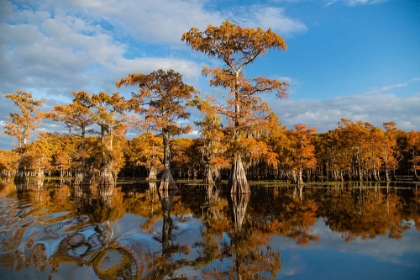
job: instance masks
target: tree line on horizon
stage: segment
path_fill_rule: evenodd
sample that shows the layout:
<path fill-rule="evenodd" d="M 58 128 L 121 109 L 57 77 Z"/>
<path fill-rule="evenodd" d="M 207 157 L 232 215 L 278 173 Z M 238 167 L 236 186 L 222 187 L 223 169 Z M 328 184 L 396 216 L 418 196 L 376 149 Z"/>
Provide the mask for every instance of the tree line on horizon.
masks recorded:
<path fill-rule="evenodd" d="M 260 55 L 271 49 L 286 50 L 287 46 L 282 38 L 270 30 L 244 28 L 226 21 L 219 27 L 209 25 L 203 33 L 194 27 L 181 38 L 193 49 L 223 61 L 225 67 L 204 67 L 203 72 L 211 86 L 226 91 L 225 102 L 220 103 L 208 95 L 204 98 L 191 86 L 184 83 L 180 74 L 172 70 L 159 69 L 148 74 L 131 74 L 117 81 L 117 87 L 135 85 L 139 90 L 127 99 L 118 94 L 73 92 L 73 103 L 55 106 L 48 112 L 43 112 L 39 109 L 46 100 L 35 100 L 31 93 L 21 90 L 5 95 L 20 109 L 20 113 L 10 113 L 10 120 L 5 125 L 5 133 L 17 139 L 17 147 L 12 151 L 1 151 L 0 170 L 7 175 L 15 174 L 15 181 L 23 181 L 31 174 L 42 178 L 45 174 L 75 177 L 75 184 L 90 184 L 97 182 L 101 186 L 114 185 L 118 175 L 134 175 L 145 169 L 148 180 L 156 180 L 160 174 L 160 189 L 177 189 L 172 173 L 176 172 L 176 177 L 201 178 L 205 184 L 215 184 L 226 178 L 231 193 L 250 193 L 248 179 L 286 179 L 299 184 L 313 180 L 395 180 L 395 174 L 411 174 L 415 179 L 419 179 L 417 172 L 420 168 L 420 132 L 407 132 L 399 130 L 394 122 L 386 122 L 383 129 L 366 122 L 341 119 L 337 128 L 326 133 L 316 133 L 316 128 L 308 128 L 303 124 L 295 124 L 293 129 L 287 129 L 259 96 L 260 93 L 275 92 L 278 98 L 287 97 L 287 83 L 263 77 L 246 78 L 243 69 Z M 70 130 L 68 135 L 40 132 L 36 141 L 28 143 L 32 131 L 39 127 L 44 117 L 64 124 Z M 200 129 L 200 138 L 175 138 L 191 131 L 192 125 L 184 125 L 191 115 L 186 109 L 190 106 L 197 108 L 202 114 L 202 120 L 194 122 Z M 128 128 L 136 128 L 140 134 L 131 140 L 125 139 Z"/>
<path fill-rule="evenodd" d="M 289 180 L 293 183 L 318 180 L 340 181 L 347 180 L 369 180 L 374 181 L 395 179 L 395 175 L 411 175 L 418 179 L 417 172 L 420 168 L 420 132 L 399 130 L 394 122 L 384 123 L 383 129 L 366 122 L 341 119 L 337 128 L 324 133 L 316 133 L 316 129 L 307 127 L 303 124 L 295 124 L 292 130 L 282 125 L 276 115 L 271 113 L 269 117 L 268 125 L 264 127 L 255 127 L 254 134 L 245 144 L 246 148 L 243 158 L 248 179 L 274 179 Z M 104 107 L 94 109 L 82 106 L 79 102 L 81 96 L 91 102 L 100 96 L 104 99 L 109 98 L 121 104 L 127 104 L 122 97 L 110 96 L 105 93 L 89 96 L 86 92 L 74 93 L 75 97 L 73 104 L 57 105 L 49 113 L 37 112 L 46 118 L 61 119 L 69 129 L 69 134 L 40 132 L 36 140 L 30 143 L 23 139 L 19 141 L 19 145 L 11 151 L 1 150 L 0 168 L 4 176 L 16 175 L 20 164 L 24 166 L 24 176 L 44 176 L 77 177 L 80 170 L 89 175 L 89 181 L 100 178 L 99 174 L 104 171 L 103 162 L 112 163 L 107 167 L 113 176 L 120 174 L 125 177 L 144 177 L 150 180 L 157 180 L 157 175 L 164 171 L 165 146 L 160 133 L 144 132 L 130 140 L 125 137 L 125 133 L 135 120 L 120 118 L 110 118 L 111 113 Z M 207 184 L 219 183 L 228 177 L 232 159 L 231 135 L 224 126 L 214 125 L 213 120 L 220 121 L 208 100 L 199 100 L 199 108 L 204 117 L 202 121 L 196 123 L 201 129 L 200 138 L 175 138 L 170 140 L 168 153 L 172 171 L 177 178 L 201 179 Z M 106 121 L 113 124 L 107 129 Z M 35 124 L 34 120 L 28 120 L 30 124 Z M 20 91 L 19 94 L 31 95 Z M 40 120 L 39 114 L 35 119 Z"/>

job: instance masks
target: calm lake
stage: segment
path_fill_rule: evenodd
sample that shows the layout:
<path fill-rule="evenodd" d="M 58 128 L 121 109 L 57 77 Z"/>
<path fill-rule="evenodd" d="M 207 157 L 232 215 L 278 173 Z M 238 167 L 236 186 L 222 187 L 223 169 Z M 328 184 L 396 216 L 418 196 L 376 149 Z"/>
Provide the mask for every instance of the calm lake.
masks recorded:
<path fill-rule="evenodd" d="M 47 181 L 31 181 L 25 186 L 17 186 L 24 191 L 17 192 L 14 182 L 0 183 L 0 279 L 7 279 L 381 279 L 420 279 L 420 185 L 412 184 L 347 182 L 343 184 L 307 185 L 302 189 L 292 186 L 278 186 L 274 183 L 268 186 L 252 186 L 252 194 L 231 196 L 218 188 L 179 183 L 177 192 L 159 192 L 155 183 L 139 183 L 120 182 L 116 188 L 102 192 L 94 187 L 88 188 L 72 187 L 71 182 Z"/>

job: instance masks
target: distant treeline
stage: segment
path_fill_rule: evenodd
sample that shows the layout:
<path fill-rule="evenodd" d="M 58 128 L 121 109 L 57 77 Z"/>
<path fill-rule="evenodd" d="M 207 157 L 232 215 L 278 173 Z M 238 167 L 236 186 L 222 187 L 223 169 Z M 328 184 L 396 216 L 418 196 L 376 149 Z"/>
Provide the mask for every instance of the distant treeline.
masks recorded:
<path fill-rule="evenodd" d="M 420 168 L 420 132 L 399 130 L 394 122 L 384 123 L 384 128 L 376 127 L 367 122 L 354 122 L 342 118 L 337 128 L 326 133 L 316 133 L 314 129 L 309 129 L 304 125 L 295 125 L 293 129 L 287 129 L 276 119 L 276 124 L 266 130 L 254 130 L 254 138 L 259 141 L 248 141 L 243 160 L 248 179 L 276 179 L 289 180 L 295 183 L 318 180 L 338 181 L 343 180 L 396 180 L 399 175 L 412 180 L 420 178 L 417 173 Z M 93 181 L 100 172 L 102 154 L 105 147 L 114 164 L 110 167 L 121 177 L 139 177 L 155 179 L 164 168 L 162 136 L 148 131 L 130 140 L 116 130 L 115 134 L 101 137 L 101 132 L 87 127 L 85 136 L 72 134 L 68 135 L 42 132 L 38 134 L 38 139 L 25 145 L 25 152 L 21 160 L 27 176 L 75 176 L 82 161 L 93 173 Z M 175 178 L 205 179 L 206 163 L 211 166 L 217 180 L 228 179 L 232 158 L 229 132 L 223 132 L 223 127 L 219 127 L 221 134 L 213 134 L 214 138 L 176 138 L 171 140 L 170 147 L 171 168 Z M 0 150 L 0 169 L 3 176 L 13 176 L 19 165 L 19 147 L 12 151 Z"/>

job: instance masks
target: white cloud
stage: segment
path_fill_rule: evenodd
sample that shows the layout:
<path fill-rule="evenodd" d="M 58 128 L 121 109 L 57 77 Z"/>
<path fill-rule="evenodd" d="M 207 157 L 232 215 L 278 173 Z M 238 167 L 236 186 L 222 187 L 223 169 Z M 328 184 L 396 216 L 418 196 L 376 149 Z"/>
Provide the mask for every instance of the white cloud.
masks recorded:
<path fill-rule="evenodd" d="M 116 1 L 112 0 L 94 1 L 57 1 L 47 0 L 39 2 L 29 2 L 19 6 L 13 6 L 10 1 L 1 0 L 1 6 L 11 14 L 1 20 L 6 21 L 0 24 L 0 42 L 3 47 L 0 51 L 0 69 L 5 75 L 0 78 L 4 92 L 10 92 L 18 88 L 37 88 L 40 92 L 63 94 L 82 89 L 90 90 L 94 84 L 103 84 L 103 80 L 93 80 L 100 68 L 103 77 L 110 77 L 115 74 L 123 73 L 127 75 L 127 71 L 150 71 L 160 68 L 171 68 L 182 73 L 187 79 L 196 79 L 202 69 L 197 64 L 188 59 L 183 59 L 167 50 L 159 56 L 153 52 L 149 54 L 142 45 L 133 49 L 140 52 L 128 54 L 133 48 L 133 43 L 144 42 L 156 44 L 164 44 L 176 49 L 185 44 L 180 41 L 182 33 L 194 26 L 204 29 L 207 24 L 219 25 L 228 15 L 243 24 L 273 29 L 282 33 L 289 33 L 307 30 L 304 24 L 285 16 L 283 9 L 260 6 L 255 6 L 239 9 L 235 14 L 230 11 L 213 11 L 205 6 L 207 1 L 171 1 L 167 0 L 149 1 Z M 112 77 L 112 85 L 121 76 Z M 244 11 L 245 16 L 239 17 Z"/>
<path fill-rule="evenodd" d="M 1 17 L 0 30 L 0 70 L 2 74 L 0 81 L 3 86 L 0 93 L 13 92 L 17 89 L 36 91 L 40 94 L 69 95 L 72 91 L 85 90 L 114 90 L 115 81 L 131 72 L 149 72 L 158 68 L 171 68 L 183 74 L 185 79 L 197 82 L 202 67 L 188 58 L 184 59 L 170 50 L 185 46 L 180 40 L 182 33 L 194 26 L 204 29 L 207 24 L 219 25 L 228 15 L 235 20 L 241 12 L 234 13 L 230 10 L 226 11 L 215 11 L 206 6 L 207 1 L 176 1 L 168 0 L 146 1 L 122 1 L 106 0 L 84 1 L 80 0 L 62 1 L 49 0 L 25 2 L 0 0 L 1 14 L 8 14 Z M 285 16 L 284 10 L 262 6 L 253 6 L 243 10 L 247 16 L 240 18 L 241 23 L 271 27 L 288 33 L 307 29 L 304 25 Z M 163 44 L 163 53 L 154 52 L 154 46 Z M 140 42 L 152 43 L 152 45 L 136 45 Z"/>
<path fill-rule="evenodd" d="M 86 15 L 77 17 L 56 8 L 53 12 L 24 10 L 16 11 L 11 21 L 17 21 L 22 23 L 10 24 L 4 23 L 0 24 L 0 42 L 3 47 L 0 51 L 1 70 L 4 74 L 0 79 L 3 85 L 2 92 L 13 92 L 16 88 L 35 89 L 45 93 L 68 94 L 75 90 L 91 89 L 110 81 L 102 78 L 107 77 L 112 80 L 108 88 L 114 88 L 116 80 L 131 72 L 150 71 L 160 68 L 171 68 L 191 79 L 196 79 L 201 69 L 192 61 L 174 57 L 137 57 L 130 59 L 125 57 L 128 46 L 115 39 L 114 35 Z M 99 68 L 102 74 L 97 74 Z"/>
<path fill-rule="evenodd" d="M 185 1 L 159 0 L 138 2 L 134 1 L 115 1 L 111 0 L 101 1 L 88 1 L 74 0 L 69 3 L 66 9 L 83 10 L 89 11 L 89 16 L 105 18 L 118 32 L 135 38 L 144 42 L 153 43 L 174 43 L 182 44 L 180 41 L 183 33 L 187 31 L 192 27 L 196 27 L 202 30 L 209 24 L 214 25 L 220 25 L 222 21 L 227 19 L 238 23 L 245 26 L 256 27 L 271 28 L 281 34 L 289 34 L 297 32 L 306 31 L 306 26 L 297 20 L 292 19 L 286 16 L 284 9 L 280 8 L 258 5 L 243 7 L 236 7 L 233 9 L 225 11 L 218 11 L 212 10 L 207 1 Z"/>
<path fill-rule="evenodd" d="M 347 96 L 342 96 L 324 100 L 313 100 L 305 99 L 301 100 L 285 99 L 274 102 L 270 99 L 270 106 L 274 112 L 278 115 L 282 124 L 291 128 L 293 124 L 302 123 L 307 125 L 307 127 L 314 127 L 318 129 L 318 132 L 325 132 L 337 128 L 337 124 L 342 117 L 354 121 L 365 121 L 382 128 L 383 122 L 395 121 L 398 128 L 406 131 L 415 130 L 417 131 L 420 126 L 420 112 L 417 105 L 420 104 L 420 93 L 414 94 L 406 98 L 400 98 L 390 93 L 386 94 L 379 92 L 369 92 L 365 93 Z"/>
<path fill-rule="evenodd" d="M 236 8 L 233 14 L 234 20 L 238 22 L 241 26 L 258 27 L 265 29 L 270 28 L 281 35 L 289 35 L 293 33 L 302 32 L 307 30 L 307 27 L 302 23 L 297 20 L 287 17 L 283 8 L 267 7 L 254 5 L 246 7 Z"/>
<path fill-rule="evenodd" d="M 353 6 L 371 4 L 375 4 L 387 2 L 387 0 L 332 0 L 328 2 L 328 5 L 330 5 L 337 2 L 342 2 L 349 6 Z"/>
<path fill-rule="evenodd" d="M 407 86 L 407 83 L 398 83 L 400 84 L 391 85 L 387 85 L 379 88 L 375 88 L 371 89 L 370 90 L 363 93 L 364 94 L 369 94 L 385 92 L 395 88 L 398 88 Z"/>
<path fill-rule="evenodd" d="M 78 11 L 84 10 L 89 12 L 89 16 L 106 20 L 120 33 L 128 35 L 142 41 L 152 43 L 157 42 L 161 42 L 179 43 L 183 33 L 187 31 L 192 27 L 204 28 L 209 24 L 219 24 L 223 19 L 219 12 L 209 10 L 205 8 L 206 1 L 174 1 L 170 0 L 138 1 L 116 1 L 112 0 L 96 1 L 73 0 L 66 4 L 67 7 Z"/>
<path fill-rule="evenodd" d="M 13 12 L 13 5 L 9 2 L 5 0 L 0 0 L 0 19 L 6 20 L 10 20 L 12 18 Z"/>

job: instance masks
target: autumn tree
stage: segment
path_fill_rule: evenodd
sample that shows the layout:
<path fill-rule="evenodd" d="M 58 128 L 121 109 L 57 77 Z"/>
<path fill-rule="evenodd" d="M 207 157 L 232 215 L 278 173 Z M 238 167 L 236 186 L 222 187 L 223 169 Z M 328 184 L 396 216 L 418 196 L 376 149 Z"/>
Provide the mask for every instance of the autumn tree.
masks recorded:
<path fill-rule="evenodd" d="M 27 152 L 25 158 L 26 164 L 33 174 L 34 175 L 40 178 L 44 177 L 46 172 L 50 173 L 52 166 L 52 157 L 58 147 L 54 146 L 54 142 L 50 140 L 49 134 L 44 132 L 40 132 L 37 140 L 32 142 L 31 144 L 27 145 Z"/>
<path fill-rule="evenodd" d="M 146 75 L 141 73 L 135 74 L 131 74 L 117 82 L 117 88 L 126 85 L 137 85 L 139 89 L 139 93 L 132 93 L 131 105 L 135 112 L 145 117 L 142 119 L 138 119 L 138 124 L 136 128 L 157 131 L 161 133 L 164 150 L 163 165 L 164 163 L 164 170 L 161 177 L 160 185 L 160 189 L 176 189 L 176 185 L 170 169 L 170 141 L 173 136 L 189 132 L 192 126 L 182 126 L 178 122 L 189 118 L 189 114 L 186 110 L 185 102 L 193 97 L 196 91 L 193 87 L 184 83 L 182 79 L 182 75 L 172 70 L 165 71 L 160 69 Z"/>
<path fill-rule="evenodd" d="M 395 170 L 398 166 L 398 161 L 400 157 L 399 151 L 398 153 L 396 136 L 398 132 L 395 122 L 384 122 L 383 125 L 385 129 L 385 133 L 383 135 L 382 143 L 383 154 L 382 152 L 383 157 L 383 161 L 385 173 L 385 177 L 386 181 L 390 181 L 389 170 L 393 170 L 394 172 L 393 174 L 395 178 Z"/>
<path fill-rule="evenodd" d="M 321 172 L 327 176 L 327 180 L 340 181 L 344 181 L 344 175 L 349 173 L 351 170 L 351 158 L 349 155 L 347 147 L 345 144 L 342 130 L 338 129 L 334 129 L 322 134 L 318 134 L 315 142 L 317 163 Z"/>
<path fill-rule="evenodd" d="M 110 95 L 104 92 L 100 92 L 99 94 L 93 94 L 91 98 L 91 109 L 92 117 L 99 128 L 99 133 L 98 133 L 101 145 L 101 155 L 99 160 L 100 180 L 99 185 L 114 185 L 119 169 L 115 168 L 119 159 L 123 159 L 122 152 L 120 149 L 114 150 L 115 138 L 122 140 L 121 137 L 125 133 L 126 126 L 124 123 L 124 117 L 127 106 L 125 99 L 117 93 Z"/>
<path fill-rule="evenodd" d="M 206 100 L 199 97 L 189 103 L 189 104 L 195 106 L 201 113 L 204 118 L 200 121 L 193 122 L 200 128 L 200 134 L 203 141 L 202 147 L 200 147 L 201 153 L 201 160 L 204 166 L 203 184 L 207 184 L 212 185 L 221 181 L 220 173 L 220 169 L 228 167 L 229 163 L 224 154 L 226 150 L 226 143 L 222 126 L 222 121 L 217 109 L 216 101 L 210 96 L 206 96 Z"/>
<path fill-rule="evenodd" d="M 148 172 L 147 180 L 152 181 L 157 179 L 157 174 L 163 170 L 163 166 L 162 162 L 163 158 L 163 154 L 162 137 L 158 136 L 151 132 L 145 132 L 129 141 L 127 151 L 128 162 L 130 162 L 136 166 L 144 166 Z"/>
<path fill-rule="evenodd" d="M 6 94 L 5 97 L 11 100 L 20 109 L 20 113 L 10 113 L 10 120 L 4 125 L 5 131 L 4 133 L 17 139 L 18 143 L 18 152 L 22 158 L 25 152 L 26 147 L 31 131 L 35 130 L 41 125 L 42 121 L 41 117 L 42 113 L 38 108 L 47 101 L 43 99 L 38 100 L 33 98 L 31 93 L 22 90 L 18 90 L 14 93 Z M 25 167 L 22 161 L 20 161 L 17 173 L 14 180 L 23 180 L 25 177 L 24 171 Z"/>
<path fill-rule="evenodd" d="M 377 181 L 379 180 L 380 176 L 379 172 L 381 168 L 382 164 L 383 154 L 384 151 L 382 147 L 382 141 L 384 137 L 384 133 L 382 129 L 378 127 L 376 127 L 369 123 L 365 121 L 364 126 L 367 131 L 366 140 L 368 148 L 366 155 L 367 161 L 368 162 L 367 167 L 367 177 L 372 180 Z"/>
<path fill-rule="evenodd" d="M 90 110 L 90 95 L 82 90 L 81 92 L 73 92 L 74 99 L 72 103 L 64 105 L 59 104 L 53 107 L 53 109 L 45 115 L 52 120 L 64 123 L 71 134 L 73 131 L 81 133 L 79 135 L 81 142 L 78 148 L 78 153 L 74 156 L 73 160 L 79 164 L 76 171 L 76 179 L 75 183 L 80 183 L 83 181 L 85 174 L 85 161 L 88 155 L 85 152 L 85 143 L 86 135 L 89 131 L 89 127 L 94 123 Z"/>
<path fill-rule="evenodd" d="M 278 163 L 278 155 L 268 143 L 266 139 L 274 127 L 278 125 L 277 118 L 274 118 L 271 111 L 267 106 L 267 116 L 260 120 L 258 124 L 248 126 L 245 136 L 247 137 L 241 143 L 241 148 L 243 151 L 243 156 L 242 158 L 244 166 L 248 173 L 248 176 L 255 179 L 267 178 L 270 167 L 276 167 Z"/>
<path fill-rule="evenodd" d="M 53 148 L 52 155 L 51 165 L 52 171 L 57 172 L 61 178 L 65 176 L 71 177 L 72 171 L 71 165 L 72 163 L 72 156 L 77 153 L 78 145 L 80 141 L 77 136 L 62 135 L 56 132 L 57 133 L 45 133 L 39 134 L 47 139 Z"/>
<path fill-rule="evenodd" d="M 306 170 L 314 169 L 316 164 L 315 151 L 315 147 L 312 139 L 312 135 L 317 130 L 314 128 L 308 128 L 303 124 L 295 124 L 294 129 L 289 131 L 288 135 L 291 140 L 290 151 L 292 153 L 291 157 L 292 159 L 291 164 L 293 175 L 293 182 L 301 184 L 303 183 L 303 171 Z"/>
<path fill-rule="evenodd" d="M 420 170 L 420 132 L 416 132 L 412 130 L 408 134 L 408 145 L 407 150 L 409 151 L 410 157 L 409 162 L 411 163 L 411 167 L 410 170 L 414 172 L 414 178 L 418 180 L 420 179 L 418 174 L 417 173 L 418 170 Z"/>
<path fill-rule="evenodd" d="M 182 39 L 194 50 L 199 51 L 210 57 L 221 59 L 225 64 L 225 68 L 210 68 L 206 66 L 203 70 L 203 74 L 208 77 L 210 85 L 214 87 L 220 87 L 228 90 L 229 94 L 226 105 L 223 109 L 223 113 L 226 117 L 232 130 L 234 152 L 232 168 L 229 178 L 229 184 L 232 193 L 246 193 L 250 191 L 242 161 L 243 153 L 241 143 L 248 138 L 246 131 L 248 127 L 257 124 L 261 119 L 261 114 L 266 110 L 266 104 L 262 103 L 258 94 L 275 91 L 280 99 L 287 96 L 285 90 L 288 84 L 263 77 L 259 77 L 250 79 L 245 77 L 243 69 L 260 55 L 265 53 L 272 48 L 284 51 L 287 47 L 285 41 L 270 29 L 265 31 L 260 28 L 243 28 L 226 20 L 220 27 L 209 25 L 204 32 L 194 28 L 183 34 Z"/>
<path fill-rule="evenodd" d="M 351 160 L 351 170 L 350 178 L 359 179 L 357 180 L 362 181 L 367 176 L 366 171 L 368 168 L 367 166 L 371 156 L 371 149 L 369 145 L 371 142 L 368 138 L 368 132 L 367 126 L 371 127 L 371 125 L 361 121 L 355 123 L 350 120 L 342 118 L 338 124 L 338 128 L 343 141 L 343 146 L 346 150 L 346 154 Z"/>
<path fill-rule="evenodd" d="M 267 132 L 262 135 L 262 139 L 266 145 L 269 149 L 269 156 L 264 159 L 265 166 L 264 167 L 266 174 L 267 172 L 266 178 L 277 178 L 277 179 L 281 177 L 281 166 L 287 164 L 284 162 L 283 151 L 285 147 L 288 142 L 286 134 L 287 127 L 283 127 L 277 115 L 273 111 L 269 115 L 270 122 L 269 120 L 270 125 L 268 128 Z"/>
<path fill-rule="evenodd" d="M 0 150 L 0 171 L 2 175 L 8 178 L 12 175 L 11 174 L 17 170 L 19 161 L 19 155 L 14 151 Z"/>
<path fill-rule="evenodd" d="M 201 149 L 203 145 L 202 139 L 192 138 L 177 138 L 172 140 L 171 149 L 171 161 L 174 165 L 174 173 L 181 177 L 195 180 L 201 173 L 202 168 L 201 159 Z"/>

